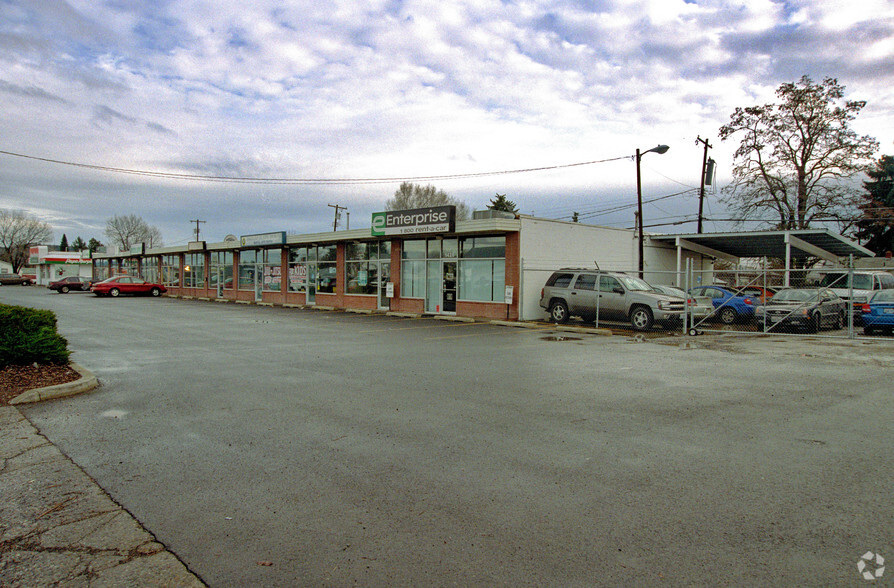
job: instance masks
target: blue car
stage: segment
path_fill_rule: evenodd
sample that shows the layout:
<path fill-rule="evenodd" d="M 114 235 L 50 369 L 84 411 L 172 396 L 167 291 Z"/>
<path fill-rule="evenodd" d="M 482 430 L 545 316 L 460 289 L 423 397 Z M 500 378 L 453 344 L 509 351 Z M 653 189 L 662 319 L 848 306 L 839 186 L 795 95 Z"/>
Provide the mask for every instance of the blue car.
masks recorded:
<path fill-rule="evenodd" d="M 700 286 L 689 289 L 689 293 L 695 296 L 706 296 L 711 298 L 715 311 L 715 315 L 719 317 L 720 321 L 725 324 L 731 324 L 741 320 L 752 319 L 755 314 L 755 307 L 760 305 L 760 299 L 753 296 L 737 295 L 732 291 L 721 286 Z"/>
<path fill-rule="evenodd" d="M 867 301 L 869 302 L 862 305 L 862 317 L 865 335 L 871 335 L 876 332 L 885 329 L 889 333 L 894 332 L 894 289 L 880 290 Z"/>

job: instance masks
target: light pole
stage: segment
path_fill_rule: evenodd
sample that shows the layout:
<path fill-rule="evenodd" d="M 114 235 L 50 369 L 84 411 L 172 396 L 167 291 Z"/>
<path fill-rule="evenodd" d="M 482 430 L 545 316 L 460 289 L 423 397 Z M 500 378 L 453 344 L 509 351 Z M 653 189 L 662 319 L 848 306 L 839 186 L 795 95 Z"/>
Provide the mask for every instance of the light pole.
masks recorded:
<path fill-rule="evenodd" d="M 642 200 L 640 164 L 642 155 L 652 152 L 663 154 L 667 152 L 670 147 L 666 145 L 659 145 L 641 153 L 638 148 L 635 155 L 636 163 L 637 201 L 637 215 L 639 228 L 638 245 L 638 262 L 639 278 L 644 278 L 644 229 Z"/>

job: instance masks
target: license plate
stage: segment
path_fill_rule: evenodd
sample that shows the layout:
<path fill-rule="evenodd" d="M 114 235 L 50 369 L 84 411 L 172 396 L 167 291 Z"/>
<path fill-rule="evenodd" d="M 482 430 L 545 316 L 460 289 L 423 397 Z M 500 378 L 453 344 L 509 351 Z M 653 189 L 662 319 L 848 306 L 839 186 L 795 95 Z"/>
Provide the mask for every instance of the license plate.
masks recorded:
<path fill-rule="evenodd" d="M 894 314 L 894 308 L 884 308 L 883 311 L 884 314 Z"/>
<path fill-rule="evenodd" d="M 781 316 L 771 316 L 773 315 L 769 316 L 770 321 L 775 323 L 781 321 L 783 317 Z"/>

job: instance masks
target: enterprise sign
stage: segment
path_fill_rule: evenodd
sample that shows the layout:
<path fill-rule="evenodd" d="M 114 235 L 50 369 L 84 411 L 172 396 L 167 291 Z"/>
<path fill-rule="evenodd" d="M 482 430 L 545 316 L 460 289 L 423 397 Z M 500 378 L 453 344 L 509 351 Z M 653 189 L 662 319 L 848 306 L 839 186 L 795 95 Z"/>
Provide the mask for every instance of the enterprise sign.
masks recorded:
<path fill-rule="evenodd" d="M 372 214 L 372 236 L 408 235 L 433 233 L 450 232 L 454 231 L 455 225 L 455 206 L 443 206 L 418 209 L 380 212 Z"/>

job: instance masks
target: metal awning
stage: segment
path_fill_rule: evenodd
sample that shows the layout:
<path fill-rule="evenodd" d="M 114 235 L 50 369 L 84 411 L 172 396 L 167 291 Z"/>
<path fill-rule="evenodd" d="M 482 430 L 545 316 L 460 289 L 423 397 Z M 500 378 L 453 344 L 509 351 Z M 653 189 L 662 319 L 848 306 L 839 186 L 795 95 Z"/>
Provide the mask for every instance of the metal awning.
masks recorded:
<path fill-rule="evenodd" d="M 803 229 L 801 230 L 790 230 L 664 235 L 648 235 L 650 241 L 671 245 L 677 248 L 677 271 L 679 276 L 681 269 L 681 255 L 683 250 L 696 252 L 709 257 L 724 259 L 737 263 L 742 258 L 754 258 L 771 257 L 785 260 L 785 279 L 788 286 L 791 260 L 812 257 L 818 257 L 837 264 L 852 255 L 856 258 L 863 257 L 874 257 L 874 253 L 842 235 L 832 232 L 827 229 Z"/>
<path fill-rule="evenodd" d="M 754 258 L 767 257 L 788 258 L 819 257 L 836 261 L 851 255 L 858 257 L 873 257 L 874 253 L 842 235 L 834 233 L 826 229 L 803 229 L 799 230 L 765 231 L 663 235 L 648 235 L 651 240 L 698 251 L 707 248 L 722 255 L 705 254 L 717 257 Z M 686 247 L 690 244 L 695 244 L 695 248 Z"/>

